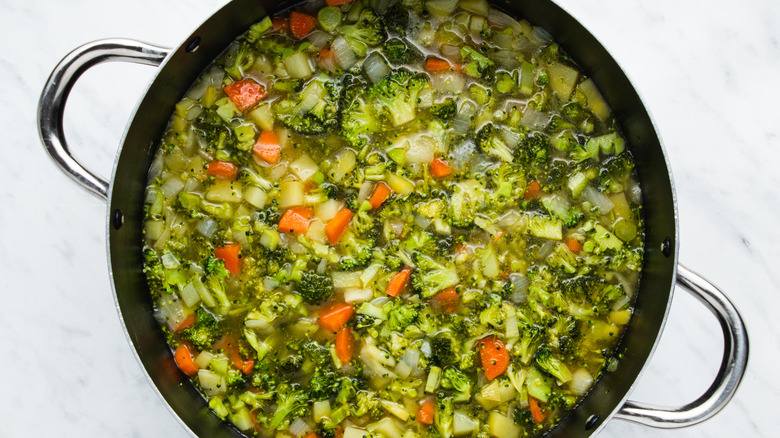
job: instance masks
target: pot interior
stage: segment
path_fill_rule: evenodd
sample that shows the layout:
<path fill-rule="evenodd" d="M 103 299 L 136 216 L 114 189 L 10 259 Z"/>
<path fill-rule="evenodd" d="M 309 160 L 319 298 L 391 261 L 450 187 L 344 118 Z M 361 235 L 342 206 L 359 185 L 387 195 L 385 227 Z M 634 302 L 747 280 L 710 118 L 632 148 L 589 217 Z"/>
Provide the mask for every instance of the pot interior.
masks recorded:
<path fill-rule="evenodd" d="M 198 76 L 237 36 L 266 15 L 290 5 L 254 0 L 234 0 L 213 15 L 173 52 L 162 66 L 140 103 L 128 127 L 116 162 L 110 190 L 108 226 L 109 258 L 117 304 L 130 340 L 146 372 L 164 399 L 187 427 L 198 435 L 217 436 L 241 436 L 240 432 L 223 422 L 211 412 L 202 396 L 176 367 L 162 331 L 153 315 L 152 304 L 142 270 L 142 240 L 144 192 L 147 173 L 157 145 L 175 105 Z M 671 178 L 659 136 L 640 98 L 617 63 L 589 32 L 565 11 L 550 1 L 514 2 L 499 0 L 492 3 L 516 17 L 521 17 L 546 29 L 561 46 L 596 83 L 614 111 L 636 160 L 638 177 L 643 193 L 646 238 L 645 263 L 633 317 L 618 350 L 621 356 L 616 369 L 605 374 L 578 406 L 546 436 L 588 436 L 597 431 L 624 401 L 654 349 L 665 321 L 673 290 L 677 253 L 676 208 Z"/>

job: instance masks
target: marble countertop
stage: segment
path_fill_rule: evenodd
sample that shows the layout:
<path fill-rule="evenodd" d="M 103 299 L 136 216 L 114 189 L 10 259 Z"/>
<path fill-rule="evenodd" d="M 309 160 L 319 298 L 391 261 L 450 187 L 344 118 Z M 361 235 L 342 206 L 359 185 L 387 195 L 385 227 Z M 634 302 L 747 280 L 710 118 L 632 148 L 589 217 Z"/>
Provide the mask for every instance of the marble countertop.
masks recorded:
<path fill-rule="evenodd" d="M 0 0 L 0 37 L 1 121 L 5 140 L 0 152 L 0 256 L 5 287 L 0 306 L 1 373 L 6 380 L 0 400 L 0 436 L 46 435 L 71 436 L 188 436 L 145 378 L 124 335 L 115 307 L 108 277 L 105 244 L 105 204 L 74 185 L 46 156 L 37 136 L 35 116 L 39 93 L 53 66 L 72 49 L 85 42 L 105 37 L 130 37 L 173 47 L 225 0 L 178 2 L 95 0 L 47 1 Z M 770 312 L 780 304 L 780 228 L 773 222 L 780 217 L 779 177 L 780 159 L 780 86 L 780 3 L 773 0 L 715 1 L 707 2 L 670 0 L 558 0 L 602 42 L 629 75 L 653 115 L 664 141 L 675 178 L 679 209 L 680 261 L 721 287 L 741 311 L 751 336 L 751 353 L 748 371 L 734 399 L 720 414 L 705 423 L 681 430 L 659 430 L 613 419 L 599 437 L 684 437 L 777 436 L 780 424 L 777 408 L 780 398 L 777 365 L 780 361 L 780 318 Z M 718 370 L 723 342 L 716 320 L 686 293 L 676 295 L 662 341 L 631 398 L 664 405 L 682 405 L 703 394 Z M 87 72 L 74 88 L 64 120 L 73 153 L 98 174 L 109 175 L 120 136 L 135 104 L 155 72 L 153 68 L 126 64 L 101 65 Z"/>

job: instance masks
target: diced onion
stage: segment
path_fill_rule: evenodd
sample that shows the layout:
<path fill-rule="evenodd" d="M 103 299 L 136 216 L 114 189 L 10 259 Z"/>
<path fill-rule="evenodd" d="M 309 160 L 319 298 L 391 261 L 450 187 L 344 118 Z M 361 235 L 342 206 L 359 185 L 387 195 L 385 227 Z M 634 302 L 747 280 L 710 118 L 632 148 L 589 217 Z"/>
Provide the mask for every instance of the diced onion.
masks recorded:
<path fill-rule="evenodd" d="M 309 34 L 306 38 L 314 46 L 320 49 L 326 47 L 329 41 L 330 41 L 331 35 L 326 32 L 317 30 Z"/>
<path fill-rule="evenodd" d="M 197 366 L 202 369 L 207 368 L 213 358 L 214 358 L 214 354 L 207 351 L 202 351 L 194 360 Z"/>
<path fill-rule="evenodd" d="M 472 121 L 471 119 L 477 111 L 477 107 L 474 102 L 465 99 L 460 105 L 459 110 L 453 122 L 452 126 L 457 133 L 464 134 L 469 130 Z"/>
<path fill-rule="evenodd" d="M 341 69 L 346 70 L 350 68 L 356 63 L 357 59 L 348 42 L 342 37 L 337 37 L 330 46 L 333 51 L 333 56 L 336 63 Z"/>
<path fill-rule="evenodd" d="M 330 417 L 332 410 L 329 400 L 325 400 L 321 401 L 314 402 L 312 409 L 313 413 L 313 418 L 316 422 L 320 422 L 323 418 Z"/>
<path fill-rule="evenodd" d="M 583 395 L 589 390 L 592 385 L 594 381 L 593 377 L 585 370 L 579 367 L 572 375 L 572 379 L 569 383 L 569 389 L 577 395 Z"/>
<path fill-rule="evenodd" d="M 201 300 L 200 296 L 198 292 L 192 283 L 188 283 L 185 287 L 181 289 L 180 294 L 181 298 L 188 307 L 192 307 L 196 304 Z"/>
<path fill-rule="evenodd" d="M 358 195 L 357 202 L 359 206 L 363 201 L 368 199 L 372 192 L 374 185 L 371 181 L 364 181 L 359 190 Z"/>
<path fill-rule="evenodd" d="M 420 135 L 409 139 L 408 145 L 409 145 L 406 155 L 407 162 L 411 164 L 427 164 L 433 161 L 436 143 L 429 135 Z"/>
<path fill-rule="evenodd" d="M 522 28 L 520 24 L 513 18 L 507 14 L 494 8 L 490 8 L 488 12 L 488 22 L 493 25 L 500 28 L 511 28 L 516 35 L 522 34 Z"/>
<path fill-rule="evenodd" d="M 595 206 L 600 210 L 602 214 L 606 214 L 610 212 L 614 207 L 614 203 L 607 196 L 600 192 L 596 189 L 590 186 L 589 186 L 582 190 L 581 197 L 584 201 L 589 202 Z"/>
<path fill-rule="evenodd" d="M 213 218 L 207 217 L 198 224 L 196 228 L 203 236 L 210 239 L 213 235 L 217 228 L 217 222 Z"/>
<path fill-rule="evenodd" d="M 549 123 L 551 118 L 550 114 L 536 110 L 535 108 L 529 106 L 525 110 L 521 119 L 520 123 L 524 126 L 533 129 L 538 130 L 542 130 L 546 128 Z"/>
<path fill-rule="evenodd" d="M 165 197 L 170 200 L 180 192 L 184 187 L 185 183 L 179 178 L 175 176 L 171 176 L 164 182 L 160 188 L 161 191 Z"/>
<path fill-rule="evenodd" d="M 311 427 L 301 418 L 296 418 L 291 424 L 289 428 L 289 432 L 295 436 L 298 437 L 302 436 L 311 431 L 312 431 Z"/>
<path fill-rule="evenodd" d="M 163 168 L 164 163 L 162 154 L 158 154 L 153 161 L 150 167 L 148 177 L 148 181 L 150 182 L 157 178 L 161 175 Z"/>
<path fill-rule="evenodd" d="M 473 140 L 467 139 L 456 146 L 450 153 L 451 163 L 456 170 L 462 170 L 465 165 L 470 161 L 476 150 L 476 146 Z"/>
<path fill-rule="evenodd" d="M 227 386 L 224 378 L 211 371 L 202 369 L 197 374 L 200 386 L 208 396 L 212 397 L 217 395 L 224 394 Z"/>
<path fill-rule="evenodd" d="M 389 74 L 390 70 L 383 56 L 377 52 L 373 52 L 363 61 L 363 71 L 372 83 L 376 84 Z"/>

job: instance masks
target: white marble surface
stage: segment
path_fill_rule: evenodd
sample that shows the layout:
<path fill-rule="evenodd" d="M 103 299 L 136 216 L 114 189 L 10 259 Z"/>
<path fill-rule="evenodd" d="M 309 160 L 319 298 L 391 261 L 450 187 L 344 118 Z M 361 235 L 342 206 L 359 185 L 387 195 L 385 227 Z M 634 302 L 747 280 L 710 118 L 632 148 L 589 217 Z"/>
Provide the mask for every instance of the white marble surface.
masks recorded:
<path fill-rule="evenodd" d="M 0 301 L 0 373 L 4 380 L 0 401 L 0 436 L 46 435 L 71 436 L 188 436 L 149 385 L 125 338 L 114 305 L 106 267 L 105 204 L 73 185 L 46 157 L 36 134 L 35 115 L 38 96 L 49 71 L 64 54 L 82 43 L 104 37 L 132 37 L 164 45 L 175 45 L 225 0 L 185 2 L 94 0 L 46 1 L 0 0 L 0 118 L 4 140 L 0 152 L 0 255 L 5 286 Z M 780 3 L 773 0 L 713 1 L 669 0 L 559 0 L 598 37 L 628 73 L 653 114 L 665 143 L 677 185 L 681 241 L 680 260 L 724 289 L 744 315 L 752 342 L 749 369 L 736 396 L 727 408 L 708 422 L 683 430 L 657 430 L 613 419 L 599 436 L 684 437 L 777 436 L 780 429 L 778 367 L 780 360 L 780 318 L 775 314 L 780 306 L 780 227 L 775 226 L 780 214 L 777 171 L 780 166 L 780 86 Z M 717 322 L 685 293 L 676 294 L 665 335 L 632 398 L 662 404 L 680 404 L 694 399 L 707 388 L 719 365 L 722 342 Z M 91 168 L 109 175 L 118 141 L 134 105 L 155 71 L 150 67 L 116 64 L 100 66 L 87 73 L 74 89 L 65 119 L 72 150 Z"/>

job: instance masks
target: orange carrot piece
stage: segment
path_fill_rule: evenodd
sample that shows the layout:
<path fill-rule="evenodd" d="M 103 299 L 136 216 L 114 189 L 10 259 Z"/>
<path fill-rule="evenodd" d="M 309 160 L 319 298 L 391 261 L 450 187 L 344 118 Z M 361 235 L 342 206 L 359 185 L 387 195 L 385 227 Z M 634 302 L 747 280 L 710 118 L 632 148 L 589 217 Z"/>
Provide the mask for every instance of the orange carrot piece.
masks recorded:
<path fill-rule="evenodd" d="M 237 243 L 233 244 L 230 244 L 223 247 L 215 248 L 214 253 L 215 257 L 223 261 L 227 270 L 233 275 L 237 275 L 240 271 L 241 264 L 240 263 L 240 245 Z"/>
<path fill-rule="evenodd" d="M 326 4 L 330 6 L 335 6 L 344 4 L 352 2 L 354 0 L 326 0 Z"/>
<path fill-rule="evenodd" d="M 389 196 L 391 192 L 391 190 L 387 184 L 380 182 L 375 188 L 370 198 L 369 197 L 369 202 L 373 209 L 378 209 Z"/>
<path fill-rule="evenodd" d="M 302 39 L 313 30 L 317 23 L 317 18 L 313 16 L 295 11 L 292 11 L 289 16 L 289 24 L 292 35 L 298 39 Z"/>
<path fill-rule="evenodd" d="M 407 283 L 410 277 L 412 270 L 410 267 L 404 267 L 400 272 L 396 273 L 390 281 L 387 287 L 386 292 L 388 296 L 396 297 L 400 295 Z"/>
<path fill-rule="evenodd" d="M 539 423 L 543 422 L 547 415 L 540 409 L 539 403 L 537 399 L 529 395 L 528 400 L 530 409 L 532 416 L 534 422 Z"/>
<path fill-rule="evenodd" d="M 239 110 L 243 111 L 256 105 L 261 100 L 266 97 L 267 93 L 265 87 L 251 79 L 244 79 L 232 83 L 224 87 L 225 92 Z"/>
<path fill-rule="evenodd" d="M 459 296 L 454 287 L 450 287 L 438 293 L 431 298 L 433 308 L 449 314 L 454 312 L 458 309 L 459 303 Z"/>
<path fill-rule="evenodd" d="M 539 192 L 541 188 L 540 184 L 535 180 L 528 185 L 524 194 L 524 199 L 529 200 L 537 197 Z"/>
<path fill-rule="evenodd" d="M 278 159 L 281 152 L 281 147 L 279 143 L 278 137 L 274 131 L 262 131 L 252 151 L 259 157 L 269 163 L 274 164 Z"/>
<path fill-rule="evenodd" d="M 334 245 L 338 242 L 346 230 L 353 216 L 353 212 L 347 208 L 342 208 L 325 226 L 325 232 L 328 239 L 331 244 Z"/>
<path fill-rule="evenodd" d="M 193 376 L 198 372 L 198 368 L 193 359 L 192 354 L 188 346 L 182 343 L 176 350 L 174 356 L 175 363 L 176 363 L 180 370 L 189 376 Z"/>
<path fill-rule="evenodd" d="M 196 314 L 192 313 L 179 323 L 176 327 L 174 331 L 178 332 L 187 328 L 193 325 L 196 320 Z"/>
<path fill-rule="evenodd" d="M 281 17 L 273 17 L 272 20 L 272 28 L 271 33 L 281 32 L 285 32 L 289 31 L 288 19 Z"/>
<path fill-rule="evenodd" d="M 434 420 L 435 408 L 435 404 L 433 398 L 427 398 L 422 401 L 419 407 L 416 418 L 420 424 L 428 425 L 432 425 Z"/>
<path fill-rule="evenodd" d="M 213 161 L 210 163 L 208 163 L 206 170 L 207 174 L 222 179 L 235 179 L 238 174 L 238 167 L 234 164 L 229 162 L 223 161 Z"/>
<path fill-rule="evenodd" d="M 313 215 L 312 209 L 307 207 L 297 207 L 286 210 L 280 219 L 278 226 L 278 230 L 282 232 L 287 232 L 297 234 L 303 234 L 307 232 Z"/>
<path fill-rule="evenodd" d="M 345 326 L 345 325 L 355 312 L 351 304 L 335 302 L 324 306 L 319 312 L 319 316 L 318 323 L 324 328 L 332 332 L 337 332 Z"/>
<path fill-rule="evenodd" d="M 442 178 L 452 174 L 452 169 L 447 162 L 437 156 L 431 163 L 431 172 L 434 177 L 438 178 Z"/>
<path fill-rule="evenodd" d="M 434 58 L 427 58 L 425 66 L 426 71 L 431 72 L 443 72 L 450 71 L 454 68 L 452 64 L 445 60 Z"/>
<path fill-rule="evenodd" d="M 254 367 L 255 361 L 252 359 L 247 359 L 249 360 L 242 361 L 239 367 L 242 372 L 246 375 L 250 374 L 252 371 Z"/>
<path fill-rule="evenodd" d="M 321 438 L 320 436 L 313 432 L 310 432 L 303 436 L 302 438 Z"/>
<path fill-rule="evenodd" d="M 489 381 L 494 379 L 504 373 L 509 364 L 510 358 L 504 343 L 491 335 L 479 341 L 478 346 L 482 365 L 486 377 Z"/>
<path fill-rule="evenodd" d="M 345 327 L 338 332 L 335 342 L 335 349 L 338 357 L 342 364 L 346 365 L 351 361 L 353 354 L 354 339 L 349 327 Z"/>
<path fill-rule="evenodd" d="M 574 253 L 579 253 L 582 249 L 582 243 L 577 240 L 573 238 L 567 238 L 565 242 L 570 251 Z"/>

